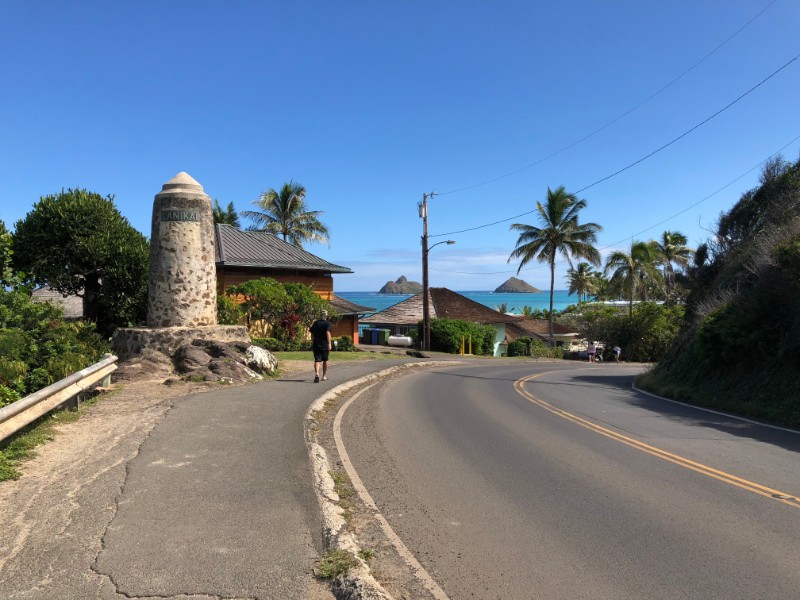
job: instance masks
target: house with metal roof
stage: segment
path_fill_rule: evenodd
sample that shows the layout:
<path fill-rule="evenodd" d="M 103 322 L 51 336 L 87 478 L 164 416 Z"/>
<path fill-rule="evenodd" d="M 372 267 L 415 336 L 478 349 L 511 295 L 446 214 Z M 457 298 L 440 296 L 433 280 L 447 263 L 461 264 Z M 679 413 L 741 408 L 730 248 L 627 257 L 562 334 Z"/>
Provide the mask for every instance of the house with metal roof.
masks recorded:
<path fill-rule="evenodd" d="M 501 356 L 506 350 L 506 324 L 519 318 L 501 313 L 446 288 L 429 288 L 429 301 L 430 317 L 452 319 L 493 326 L 496 330 L 494 356 Z M 392 335 L 404 335 L 417 328 L 417 324 L 423 319 L 423 294 L 419 293 L 382 311 L 361 319 L 360 324 L 376 328 L 388 329 Z"/>
<path fill-rule="evenodd" d="M 219 294 L 232 285 L 237 285 L 250 280 L 268 277 L 282 283 L 302 283 L 307 285 L 323 298 L 331 303 L 335 311 L 341 316 L 341 320 L 334 324 L 333 337 L 348 335 L 358 344 L 358 333 L 359 315 L 372 312 L 374 308 L 360 306 L 334 295 L 333 274 L 352 274 L 349 268 L 331 263 L 301 248 L 288 243 L 269 233 L 254 231 L 243 231 L 227 224 L 215 224 L 215 253 L 217 280 L 217 290 Z"/>

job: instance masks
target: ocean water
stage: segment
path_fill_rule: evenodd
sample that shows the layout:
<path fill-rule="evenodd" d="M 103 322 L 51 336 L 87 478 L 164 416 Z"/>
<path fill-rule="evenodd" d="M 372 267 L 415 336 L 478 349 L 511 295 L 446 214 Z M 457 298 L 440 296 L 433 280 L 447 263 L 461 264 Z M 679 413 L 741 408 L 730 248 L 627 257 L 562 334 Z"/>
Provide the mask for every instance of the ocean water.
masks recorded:
<path fill-rule="evenodd" d="M 502 304 L 507 304 L 507 312 L 521 314 L 523 306 L 529 306 L 533 309 L 549 309 L 549 290 L 537 293 L 497 293 L 486 291 L 459 291 L 458 293 L 495 310 Z M 377 313 L 412 296 L 411 295 L 395 294 L 381 294 L 374 292 L 335 292 L 337 296 L 359 305 L 374 308 Z M 578 304 L 578 297 L 574 294 L 570 295 L 566 290 L 554 290 L 554 310 L 562 310 L 572 304 Z"/>

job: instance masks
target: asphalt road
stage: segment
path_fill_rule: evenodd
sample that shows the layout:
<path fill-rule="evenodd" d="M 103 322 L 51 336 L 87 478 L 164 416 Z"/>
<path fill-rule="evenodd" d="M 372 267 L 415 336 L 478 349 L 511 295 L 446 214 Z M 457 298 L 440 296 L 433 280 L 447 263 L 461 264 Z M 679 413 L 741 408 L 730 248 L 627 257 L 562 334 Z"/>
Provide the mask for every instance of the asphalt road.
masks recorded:
<path fill-rule="evenodd" d="M 415 373 L 373 388 L 348 407 L 342 422 L 342 439 L 357 472 L 390 525 L 450 598 L 689 599 L 796 598 L 800 592 L 800 503 L 773 495 L 800 495 L 800 436 L 670 403 L 632 391 L 630 383 L 638 368 L 621 365 L 508 364 L 479 364 Z M 515 387 L 518 379 L 543 374 Z"/>

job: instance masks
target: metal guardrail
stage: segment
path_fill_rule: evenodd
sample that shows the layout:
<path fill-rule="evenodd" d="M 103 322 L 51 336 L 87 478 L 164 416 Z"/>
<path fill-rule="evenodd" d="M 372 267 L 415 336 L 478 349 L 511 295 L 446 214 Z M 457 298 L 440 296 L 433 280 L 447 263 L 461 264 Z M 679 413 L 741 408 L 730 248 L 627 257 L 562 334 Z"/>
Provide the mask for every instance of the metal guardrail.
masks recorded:
<path fill-rule="evenodd" d="M 10 404 L 0 409 L 0 442 L 6 438 L 57 407 L 73 399 L 78 402 L 81 394 L 101 381 L 103 386 L 108 387 L 110 383 L 110 376 L 116 369 L 117 356 L 106 354 L 103 360 Z"/>

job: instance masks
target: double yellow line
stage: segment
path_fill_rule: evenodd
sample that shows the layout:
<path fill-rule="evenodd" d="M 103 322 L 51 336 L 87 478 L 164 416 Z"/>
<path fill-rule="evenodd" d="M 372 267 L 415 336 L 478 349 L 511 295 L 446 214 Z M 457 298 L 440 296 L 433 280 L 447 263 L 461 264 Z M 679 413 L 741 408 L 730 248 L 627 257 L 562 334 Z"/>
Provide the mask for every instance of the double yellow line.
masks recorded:
<path fill-rule="evenodd" d="M 514 383 L 515 390 L 524 398 L 558 416 L 573 422 L 589 430 L 646 453 L 723 482 L 780 502 L 796 508 L 800 508 L 800 498 L 735 476 L 644 443 L 594 423 L 577 415 L 556 407 L 549 403 L 536 397 L 525 389 L 525 384 L 539 377 L 555 372 L 551 371 L 521 378 Z"/>

